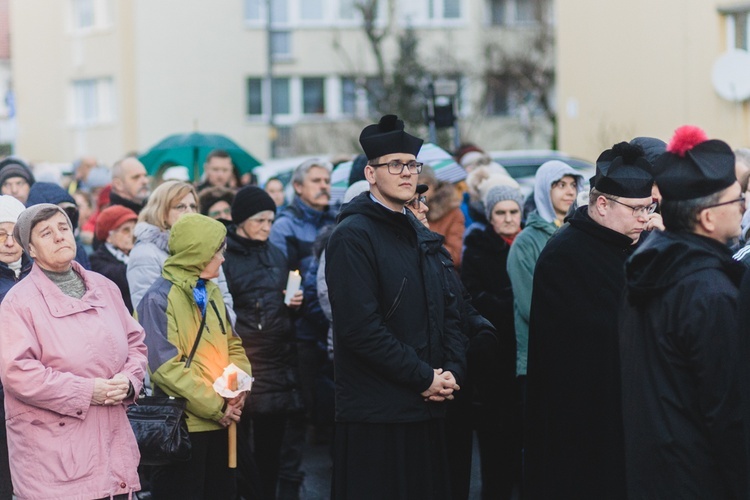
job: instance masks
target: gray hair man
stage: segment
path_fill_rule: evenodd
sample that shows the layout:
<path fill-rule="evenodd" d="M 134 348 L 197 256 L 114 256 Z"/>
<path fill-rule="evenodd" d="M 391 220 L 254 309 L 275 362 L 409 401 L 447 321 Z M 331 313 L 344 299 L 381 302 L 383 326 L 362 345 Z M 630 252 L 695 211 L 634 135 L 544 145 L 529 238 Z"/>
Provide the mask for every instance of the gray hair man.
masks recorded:
<path fill-rule="evenodd" d="M 110 205 L 122 205 L 132 210 L 138 214 L 144 206 L 146 200 L 150 194 L 149 181 L 146 169 L 142 163 L 135 157 L 127 157 L 113 164 L 112 173 L 112 190 L 110 196 Z"/>

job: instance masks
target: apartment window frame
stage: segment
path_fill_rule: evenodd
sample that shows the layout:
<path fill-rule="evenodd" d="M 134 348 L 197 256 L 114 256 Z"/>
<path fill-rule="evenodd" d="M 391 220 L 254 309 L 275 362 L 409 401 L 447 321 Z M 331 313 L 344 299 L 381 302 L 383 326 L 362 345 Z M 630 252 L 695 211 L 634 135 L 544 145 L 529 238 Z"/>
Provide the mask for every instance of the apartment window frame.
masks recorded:
<path fill-rule="evenodd" d="M 273 29 L 283 30 L 313 28 L 347 27 L 360 27 L 362 22 L 362 15 L 355 5 L 362 0 L 272 0 L 272 9 L 276 9 L 272 14 L 271 25 Z M 243 21 L 246 27 L 252 29 L 261 29 L 267 27 L 268 15 L 266 0 L 243 0 Z M 388 7 L 386 0 L 378 3 L 376 22 L 377 26 L 386 26 Z M 460 2 L 463 9 L 463 3 L 467 0 L 417 0 L 419 1 Z M 304 12 L 314 6 L 312 2 L 317 2 L 313 11 Z"/>
<path fill-rule="evenodd" d="M 85 128 L 113 123 L 116 119 L 115 110 L 114 83 L 112 77 L 102 77 L 98 78 L 85 78 L 72 80 L 70 87 L 70 124 L 75 127 Z"/>
<path fill-rule="evenodd" d="M 290 116 L 294 114 L 293 95 L 293 82 L 291 77 L 274 77 L 271 81 L 271 106 L 274 116 Z M 285 106 L 281 106 L 278 104 L 277 97 L 285 96 L 286 101 Z M 286 85 L 286 89 L 279 88 L 285 83 Z"/>
<path fill-rule="evenodd" d="M 246 77 L 245 84 L 246 102 L 245 113 L 246 117 L 253 119 L 261 118 L 265 115 L 266 111 L 264 108 L 264 87 L 267 79 L 260 77 Z M 257 89 L 257 96 L 253 95 Z M 255 110 L 255 106 L 257 103 L 257 113 Z M 256 83 L 258 88 L 252 88 L 250 86 L 256 87 Z"/>
<path fill-rule="evenodd" d="M 304 116 L 325 116 L 328 108 L 326 100 L 327 95 L 326 88 L 326 78 L 317 76 L 306 76 L 300 77 L 301 93 L 301 114 Z M 312 103 L 312 97 L 316 98 L 317 103 Z M 315 97 L 314 93 L 319 93 Z"/>
<path fill-rule="evenodd" d="M 718 10 L 725 17 L 726 37 L 725 43 L 727 51 L 735 49 L 749 51 L 750 49 L 750 2 L 732 7 Z"/>
<path fill-rule="evenodd" d="M 111 28 L 112 24 L 112 0 L 68 0 L 69 15 L 68 20 L 70 33 L 78 35 L 84 35 Z M 89 18 L 83 23 L 82 16 Z"/>
<path fill-rule="evenodd" d="M 486 7 L 487 18 L 489 26 L 534 26 L 540 23 L 536 13 L 534 4 L 536 0 L 487 0 Z M 523 11 L 523 8 L 529 8 L 530 17 L 519 17 Z M 543 9 L 550 9 L 549 1 L 546 5 L 542 6 Z M 548 13 L 551 20 L 551 10 Z M 521 6 L 527 4 L 528 7 Z"/>
<path fill-rule="evenodd" d="M 398 19 L 403 20 L 404 24 L 417 28 L 442 27 L 460 26 L 466 24 L 467 20 L 467 12 L 468 4 L 467 0 L 409 0 L 409 2 L 399 3 L 399 10 Z M 458 14 L 457 16 L 446 17 L 446 4 L 450 2 L 457 2 Z"/>

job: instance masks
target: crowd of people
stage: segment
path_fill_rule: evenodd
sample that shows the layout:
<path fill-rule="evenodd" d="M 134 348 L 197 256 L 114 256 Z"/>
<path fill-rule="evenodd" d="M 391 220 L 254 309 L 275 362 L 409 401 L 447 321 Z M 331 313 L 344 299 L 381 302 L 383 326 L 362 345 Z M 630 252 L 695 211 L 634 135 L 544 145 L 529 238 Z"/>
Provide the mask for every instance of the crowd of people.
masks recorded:
<path fill-rule="evenodd" d="M 474 438 L 479 445 L 482 499 L 617 498 L 750 498 L 750 342 L 745 334 L 750 296 L 749 217 L 744 216 L 750 166 L 750 152 L 711 138 L 694 126 L 679 127 L 669 142 L 641 136 L 602 151 L 590 180 L 559 159 L 540 165 L 530 195 L 477 145 L 465 144 L 454 155 L 467 177 L 451 183 L 417 159 L 423 143 L 394 114 L 364 128 L 343 201 L 332 203 L 330 184 L 335 165 L 321 158 L 305 161 L 293 171 L 291 200 L 278 177 L 258 186 L 237 171 L 228 152 L 214 150 L 205 159 L 203 178 L 191 184 L 184 166 L 165 168 L 155 184 L 138 158 L 129 155 L 108 168 L 89 158 L 79 160 L 68 183 L 37 181 L 31 167 L 15 156 L 0 160 L 0 376 L 4 426 L 0 430 L 0 498 L 129 498 L 147 493 L 152 498 L 300 499 L 304 442 L 331 443 L 333 499 L 468 499 Z M 184 398 L 192 452 L 189 461 L 139 467 L 139 451 L 124 409 L 145 393 Z M 230 399 L 220 396 L 212 385 L 230 363 L 253 377 L 252 390 Z M 240 461 L 236 471 L 227 465 L 228 428 L 237 423 Z M 290 274 L 302 277 L 299 290 L 286 291 Z"/>

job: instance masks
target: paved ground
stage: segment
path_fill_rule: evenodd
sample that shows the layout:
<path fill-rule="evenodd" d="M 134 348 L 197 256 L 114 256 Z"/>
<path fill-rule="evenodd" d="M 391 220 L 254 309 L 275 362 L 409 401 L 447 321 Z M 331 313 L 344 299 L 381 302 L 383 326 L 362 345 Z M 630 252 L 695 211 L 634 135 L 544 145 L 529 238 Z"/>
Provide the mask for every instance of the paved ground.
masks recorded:
<path fill-rule="evenodd" d="M 303 468 L 306 474 L 301 497 L 304 500 L 328 500 L 330 496 L 331 470 L 330 445 L 308 445 L 305 450 L 303 462 Z M 476 442 L 475 439 L 474 453 L 472 464 L 472 480 L 469 500 L 480 500 L 481 479 L 479 472 L 479 466 Z"/>

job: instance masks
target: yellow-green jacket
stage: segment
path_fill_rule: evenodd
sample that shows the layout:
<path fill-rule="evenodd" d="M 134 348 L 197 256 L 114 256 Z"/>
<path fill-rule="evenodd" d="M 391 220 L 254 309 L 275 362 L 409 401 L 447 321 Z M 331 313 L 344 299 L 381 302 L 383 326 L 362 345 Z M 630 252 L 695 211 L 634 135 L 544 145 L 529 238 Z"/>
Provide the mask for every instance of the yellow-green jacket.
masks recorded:
<path fill-rule="evenodd" d="M 225 239 L 226 229 L 220 222 L 198 214 L 186 214 L 171 229 L 169 242 L 170 256 L 166 261 L 162 273 L 146 293 L 137 308 L 137 315 L 146 332 L 149 368 L 152 383 L 168 395 L 187 399 L 187 422 L 190 433 L 222 429 L 218 422 L 223 416 L 224 399 L 213 390 L 213 382 L 222 375 L 224 368 L 232 362 L 250 375 L 251 369 L 240 339 L 233 331 L 218 287 L 206 279 L 207 304 L 205 326 L 190 368 L 184 366 L 196 339 L 202 316 L 193 294 L 198 278 Z"/>

